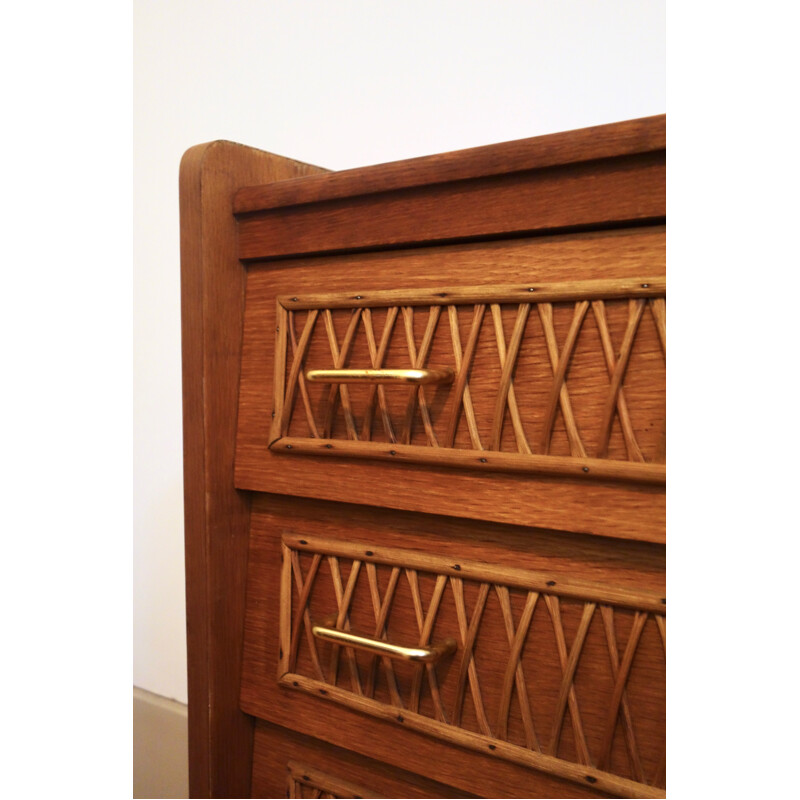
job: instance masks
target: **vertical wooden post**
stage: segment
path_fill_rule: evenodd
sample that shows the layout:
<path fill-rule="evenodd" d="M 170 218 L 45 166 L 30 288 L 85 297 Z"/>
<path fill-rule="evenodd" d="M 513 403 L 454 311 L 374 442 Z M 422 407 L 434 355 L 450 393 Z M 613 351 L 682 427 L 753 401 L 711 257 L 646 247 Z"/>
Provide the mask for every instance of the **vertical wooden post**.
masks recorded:
<path fill-rule="evenodd" d="M 233 196 L 239 187 L 269 183 L 325 170 L 230 142 L 219 141 L 193 147 L 184 154 L 180 168 L 181 258 L 185 519 L 190 781 L 190 797 L 249 797 L 250 789 L 253 731 L 252 719 L 239 710 L 239 700 L 249 512 L 249 496 L 234 489 L 234 454 L 246 271 L 236 257 L 237 231 L 232 209 Z"/>

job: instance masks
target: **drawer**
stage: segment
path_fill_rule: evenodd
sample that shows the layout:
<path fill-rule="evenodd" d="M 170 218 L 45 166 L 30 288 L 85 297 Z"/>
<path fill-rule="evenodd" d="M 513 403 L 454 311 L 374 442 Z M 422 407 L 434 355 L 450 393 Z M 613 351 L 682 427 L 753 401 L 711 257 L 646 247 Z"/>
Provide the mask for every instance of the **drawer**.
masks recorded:
<path fill-rule="evenodd" d="M 252 785 L 252 797 L 331 798 L 457 798 L 474 796 L 452 788 L 364 757 L 345 749 L 262 722 L 258 722 L 255 731 Z"/>
<path fill-rule="evenodd" d="M 415 514 L 396 514 L 318 503 L 286 505 L 276 498 L 257 502 L 252 525 L 242 702 L 246 711 L 293 726 L 306 714 L 325 720 L 333 731 L 355 725 L 348 737 L 353 749 L 369 748 L 379 736 L 399 744 L 408 736 L 440 742 L 443 748 L 482 756 L 485 775 L 510 767 L 519 787 L 502 796 L 584 796 L 583 791 L 629 797 L 660 797 L 664 794 L 665 722 L 665 608 L 662 549 L 649 544 L 600 542 L 592 537 L 462 522 Z M 433 778 L 457 784 L 436 771 L 440 764 L 419 764 L 411 768 Z M 389 645 L 410 649 L 412 653 L 391 651 Z"/>
<path fill-rule="evenodd" d="M 291 264 L 254 266 L 249 269 L 235 477 L 240 488 L 374 504 L 377 489 L 383 504 L 398 508 L 657 541 L 663 540 L 666 310 L 662 227 L 383 253 L 301 259 Z M 501 499 L 511 491 L 523 502 L 510 506 Z"/>

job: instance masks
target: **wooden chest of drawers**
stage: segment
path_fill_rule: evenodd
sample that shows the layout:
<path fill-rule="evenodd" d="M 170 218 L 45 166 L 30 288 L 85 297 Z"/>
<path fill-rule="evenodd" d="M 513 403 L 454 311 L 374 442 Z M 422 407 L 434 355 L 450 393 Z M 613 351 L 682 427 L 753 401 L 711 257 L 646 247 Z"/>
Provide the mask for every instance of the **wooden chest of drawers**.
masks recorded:
<path fill-rule="evenodd" d="M 659 117 L 335 174 L 222 141 L 188 150 L 181 171 L 187 560 L 191 783 L 193 796 L 659 797 L 665 786 L 665 638 L 664 547 L 665 411 L 664 117 Z"/>

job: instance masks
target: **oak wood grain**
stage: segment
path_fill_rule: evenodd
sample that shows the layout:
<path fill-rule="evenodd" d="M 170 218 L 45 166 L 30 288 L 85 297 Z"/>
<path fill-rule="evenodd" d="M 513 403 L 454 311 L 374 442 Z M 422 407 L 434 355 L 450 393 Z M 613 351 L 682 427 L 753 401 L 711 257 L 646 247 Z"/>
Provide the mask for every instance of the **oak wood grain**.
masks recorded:
<path fill-rule="evenodd" d="M 249 797 L 282 795 L 289 764 L 316 772 L 293 783 L 294 796 L 331 796 L 368 790 L 389 796 L 594 797 L 637 791 L 657 797 L 665 779 L 664 712 L 664 526 L 664 486 L 544 475 L 482 474 L 445 466 L 350 461 L 333 455 L 285 457 L 268 450 L 279 434 L 359 444 L 364 438 L 438 450 L 452 426 L 452 446 L 478 452 L 536 454 L 548 426 L 547 449 L 555 458 L 598 455 L 661 471 L 665 457 L 664 407 L 651 391 L 665 376 L 665 300 L 649 286 L 635 312 L 635 337 L 625 297 L 595 296 L 570 341 L 575 310 L 554 296 L 546 313 L 520 315 L 521 297 L 483 299 L 480 320 L 446 300 L 388 310 L 377 302 L 303 309 L 290 299 L 342 294 L 372 298 L 407 288 L 421 293 L 481 286 L 545 287 L 575 281 L 664 281 L 664 116 L 334 174 L 224 141 L 188 150 L 181 168 L 181 237 L 184 373 L 186 549 L 191 796 Z M 460 421 L 435 388 L 403 392 L 355 386 L 332 389 L 305 381 L 301 363 L 359 361 L 372 368 L 410 361 L 434 365 L 446 354 L 475 372 L 459 389 Z M 310 621 L 333 612 L 341 629 L 426 643 L 448 628 L 462 644 L 461 661 L 418 667 L 315 641 Z M 423 564 L 376 561 L 369 553 L 437 555 L 469 569 L 429 573 Z M 374 711 L 406 703 L 418 729 Z M 443 741 L 434 734 L 455 717 L 469 741 Z M 548 770 L 548 757 L 585 771 L 564 778 Z M 549 634 L 542 647 L 526 648 L 526 640 Z M 322 695 L 328 685 L 342 695 L 337 704 Z M 530 587 L 519 574 L 548 576 Z M 551 582 L 567 587 L 562 596 L 549 592 Z M 489 583 L 499 568 L 509 581 Z M 329 790 L 310 785 L 328 776 Z"/>
<path fill-rule="evenodd" d="M 285 206 L 331 200 L 376 192 L 385 192 L 451 181 L 460 181 L 494 175 L 500 175 L 554 166 L 663 150 L 666 145 L 666 116 L 659 115 L 650 117 L 451 152 L 299 179 L 289 182 L 241 188 L 235 195 L 234 210 L 238 214 Z"/>
<path fill-rule="evenodd" d="M 278 303 L 335 296 L 362 296 L 356 303 L 384 303 L 391 299 L 409 299 L 399 288 L 412 286 L 425 297 L 443 288 L 467 287 L 464 299 L 476 299 L 474 286 L 485 285 L 490 298 L 498 285 L 537 286 L 552 293 L 556 284 L 574 286 L 580 281 L 600 281 L 603 292 L 631 289 L 629 282 L 646 274 L 655 283 L 641 292 L 663 289 L 665 229 L 657 227 L 400 251 L 310 258 L 248 269 L 235 483 L 239 488 L 375 504 L 377 479 L 381 480 L 380 502 L 389 507 L 542 526 L 616 537 L 664 541 L 664 487 L 587 480 L 581 463 L 578 477 L 559 478 L 479 474 L 479 469 L 466 471 L 440 466 L 390 463 L 403 454 L 372 463 L 337 458 L 335 448 L 316 456 L 288 456 L 268 450 L 280 429 L 272 418 L 272 360 Z M 664 358 L 652 315 L 648 313 L 638 333 L 625 388 L 626 408 L 636 409 L 638 445 L 652 460 L 657 457 L 663 406 L 652 391 L 664 378 Z M 555 312 L 546 330 L 535 314 L 526 327 L 526 359 L 516 369 L 515 392 L 520 411 L 532 423 L 527 439 L 537 441 L 553 373 L 545 343 L 548 329 L 556 347 L 567 339 L 571 318 Z M 590 444 L 598 434 L 610 380 L 607 362 L 593 312 L 588 314 L 571 364 L 568 382 L 583 391 L 583 402 L 570 406 L 582 433 Z M 485 448 L 493 440 L 491 427 L 502 370 L 493 336 L 481 336 L 473 360 L 470 395 L 463 390 L 462 401 L 482 429 L 468 432 L 466 424 L 453 431 L 457 446 L 471 450 L 475 432 Z M 331 351 L 324 327 L 304 338 L 313 309 L 293 311 L 298 334 L 308 346 L 307 366 L 330 368 Z M 604 301 L 609 339 L 617 348 L 623 340 L 628 315 L 626 300 Z M 455 358 L 448 316 L 443 314 L 428 362 Z M 384 366 L 410 363 L 401 321 L 382 357 Z M 559 411 L 549 444 L 552 456 L 570 456 L 571 449 Z M 408 397 L 385 388 L 384 400 L 395 421 L 405 421 Z M 463 388 L 458 384 L 438 396 L 439 444 L 450 442 L 443 397 L 452 398 Z M 620 422 L 613 422 L 607 454 L 625 460 L 629 456 Z M 308 385 L 311 408 L 325 408 L 327 387 Z M 346 308 L 332 319 L 343 342 L 353 317 Z M 351 356 L 367 366 L 373 362 L 363 334 Z M 471 340 L 472 315 L 464 312 L 460 342 L 465 349 Z M 424 340 L 427 313 L 414 315 L 417 342 Z M 372 324 L 380 329 L 386 313 L 372 305 Z M 344 414 L 337 415 L 341 439 L 350 439 Z M 646 464 L 657 480 L 663 480 L 663 464 Z M 511 341 L 516 310 L 512 308 L 506 337 Z M 298 362 L 286 379 L 292 382 L 301 371 Z M 459 371 L 465 384 L 466 348 Z M 490 334 L 491 314 L 482 323 Z M 514 437 L 513 426 L 508 424 L 505 435 Z M 289 427 L 289 437 L 304 433 Z M 350 387 L 350 398 L 356 398 L 356 387 Z M 419 437 L 430 437 L 419 425 Z M 491 459 L 494 451 L 477 457 Z"/>
<path fill-rule="evenodd" d="M 264 183 L 319 171 L 314 167 L 221 140 L 192 148 L 184 154 L 180 170 L 181 269 L 184 445 L 184 487 L 189 717 L 190 791 L 193 797 L 239 797 L 248 795 L 253 723 L 237 708 L 243 614 L 249 497 L 235 491 L 232 480 L 245 276 L 236 256 L 236 231 L 230 203 L 237 187 L 257 182 Z"/>
<path fill-rule="evenodd" d="M 252 798 L 273 798 L 286 796 L 287 778 L 309 787 L 308 793 L 294 796 L 312 797 L 314 788 L 322 788 L 324 795 L 337 797 L 456 798 L 471 798 L 473 795 L 367 758 L 344 748 L 290 731 L 258 720 L 255 731 L 254 760 L 252 791 Z M 346 745 L 346 739 L 342 736 L 341 744 Z"/>
<path fill-rule="evenodd" d="M 465 181 L 455 185 L 447 183 L 317 203 L 276 208 L 240 217 L 239 256 L 244 260 L 272 259 L 307 254 L 407 246 L 417 244 L 549 232 L 567 229 L 663 221 L 665 214 L 665 152 L 655 152 Z"/>

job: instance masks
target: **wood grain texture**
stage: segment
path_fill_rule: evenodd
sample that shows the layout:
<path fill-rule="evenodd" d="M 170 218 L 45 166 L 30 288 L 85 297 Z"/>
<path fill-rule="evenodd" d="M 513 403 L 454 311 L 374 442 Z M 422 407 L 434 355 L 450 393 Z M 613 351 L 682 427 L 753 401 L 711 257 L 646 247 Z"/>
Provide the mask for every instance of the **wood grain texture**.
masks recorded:
<path fill-rule="evenodd" d="M 571 586 L 584 595 L 588 586 L 602 594 L 617 586 L 616 600 L 637 601 L 651 596 L 653 610 L 663 609 L 663 548 L 652 544 L 617 542 L 613 548 L 598 538 L 361 507 L 266 496 L 255 497 L 252 521 L 242 706 L 258 716 L 331 741 L 347 729 L 345 742 L 365 754 L 486 796 L 539 796 L 546 784 L 554 796 L 572 796 L 569 781 L 553 788 L 532 762 L 537 759 L 519 752 L 529 738 L 518 702 L 505 697 L 506 675 L 517 670 L 498 593 L 491 589 L 479 614 L 478 581 L 501 575 L 513 579 L 514 569 L 542 575 L 546 592 Z M 280 545 L 276 532 L 300 549 L 299 567 L 305 576 L 315 549 L 333 554 L 363 549 L 357 576 L 343 605 L 329 587 L 332 571 L 325 555 L 307 599 L 312 619 L 339 608 L 339 619 L 360 630 L 374 630 L 376 601 L 365 571 L 371 561 L 377 565 L 376 585 L 379 593 L 386 592 L 395 565 L 388 563 L 400 550 L 415 570 L 417 592 L 404 574 L 393 589 L 386 634 L 403 642 L 437 640 L 454 632 L 470 641 L 487 722 L 493 734 L 501 707 L 509 708 L 507 730 L 511 764 L 497 758 L 498 740 L 484 737 L 467 674 L 461 722 L 470 740 L 453 743 L 474 749 L 474 756 L 453 754 L 427 735 L 438 734 L 443 720 L 451 721 L 458 662 L 436 669 L 437 684 L 423 671 L 419 682 L 413 668 L 399 662 L 393 666 L 399 693 L 408 711 L 428 720 L 431 726 L 416 717 L 398 725 L 396 699 L 381 667 L 367 692 L 366 678 L 371 668 L 369 657 L 355 659 L 363 691 L 355 692 L 346 660 L 339 678 L 329 671 L 307 684 L 292 675 L 315 675 L 303 638 L 286 688 L 274 684 L 274 665 L 278 658 Z M 594 614 L 572 666 L 567 663 L 584 604 L 562 600 L 558 624 L 565 643 L 565 656 L 592 759 L 601 753 L 616 680 L 601 613 Z M 652 618 L 638 646 L 626 690 L 636 714 L 638 751 L 649 784 L 655 780 L 663 730 L 663 677 L 643 663 L 663 656 L 663 642 Z M 558 657 L 547 655 L 552 646 L 523 650 L 522 669 L 531 698 L 531 726 L 548 742 L 560 692 L 569 691 Z M 609 769 L 629 782 L 606 790 L 631 797 L 633 774 L 623 734 L 616 734 Z M 572 713 L 567 702 L 557 760 L 577 760 Z M 522 625 L 529 584 L 524 589 L 510 588 L 506 610 L 512 625 Z M 528 625 L 541 636 L 554 624 L 541 597 Z M 634 614 L 616 612 L 615 645 L 624 652 Z M 463 620 L 446 582 L 452 578 L 463 581 Z M 332 683 L 356 704 L 346 708 L 329 703 Z M 354 572 L 339 557 L 340 580 L 348 584 Z M 450 567 L 440 582 L 431 571 L 451 558 Z M 405 743 L 401 757 L 391 749 L 401 735 Z M 660 789 L 639 789 L 643 796 L 660 796 Z M 600 780 L 593 767 L 585 775 Z M 445 716 L 437 712 L 437 694 Z"/>
<path fill-rule="evenodd" d="M 252 791 L 252 798 L 267 798 L 286 797 L 289 784 L 294 784 L 294 793 L 288 797 L 396 798 L 471 798 L 473 795 L 367 758 L 343 748 L 290 731 L 258 720 L 255 731 L 254 760 Z"/>
<path fill-rule="evenodd" d="M 338 199 L 376 192 L 384 192 L 450 181 L 460 181 L 494 175 L 508 174 L 553 166 L 662 150 L 666 147 L 666 119 L 663 115 L 480 147 L 300 179 L 292 182 L 242 188 L 236 193 L 233 210 L 238 214 L 278 207 Z"/>
<path fill-rule="evenodd" d="M 186 555 L 190 776 L 190 791 L 193 797 L 239 797 L 248 795 L 253 723 L 237 708 L 243 614 L 249 498 L 235 491 L 232 481 L 245 274 L 236 257 L 236 229 L 231 207 L 233 194 L 240 186 L 312 174 L 320 169 L 228 142 L 215 142 L 190 148 L 183 157 L 180 170 L 181 264 L 184 449 L 184 493 Z"/>
<path fill-rule="evenodd" d="M 440 451 L 444 442 L 485 457 L 539 455 L 546 427 L 548 456 L 609 459 L 662 470 L 665 456 L 664 409 L 649 394 L 665 374 L 666 330 L 664 293 L 547 299 L 525 313 L 519 291 L 578 281 L 664 281 L 665 118 L 660 117 L 329 175 L 319 169 L 228 143 L 205 144 L 186 153 L 181 170 L 182 262 L 191 789 L 193 796 L 314 796 L 367 793 L 389 796 L 573 797 L 658 796 L 665 779 L 664 688 L 664 487 L 547 475 L 485 474 L 444 465 L 356 462 L 335 455 L 286 457 L 268 450 L 277 435 L 359 445 L 373 442 Z M 324 359 L 390 368 L 398 361 L 435 366 L 444 354 L 472 375 L 457 386 L 459 409 L 444 406 L 439 388 L 321 387 L 304 379 L 302 365 Z M 461 642 L 460 660 L 417 666 L 314 640 L 311 621 L 331 612 L 340 629 L 423 644 L 440 638 L 443 624 Z M 419 294 L 480 289 L 477 300 L 399 303 L 392 310 L 374 300 L 406 287 Z M 299 298 L 351 294 L 359 303 L 302 308 Z M 412 563 L 409 552 L 453 562 L 450 569 Z M 506 298 L 480 296 L 498 286 L 515 287 Z M 580 772 L 548 773 L 547 759 Z M 455 730 L 463 739 L 436 739 L 439 728 Z M 330 703 L 329 691 L 341 693 L 348 703 Z M 542 647 L 525 646 L 543 635 Z"/>
<path fill-rule="evenodd" d="M 245 260 L 275 259 L 305 254 L 388 248 L 431 243 L 550 232 L 569 229 L 659 222 L 665 218 L 665 155 L 663 151 L 459 182 L 457 186 L 442 184 L 305 205 L 281 207 L 240 217 L 239 257 Z"/>
<path fill-rule="evenodd" d="M 466 451 L 487 448 L 493 441 L 492 423 L 503 373 L 497 345 L 495 312 L 475 316 L 466 302 L 479 300 L 475 286 L 484 286 L 488 300 L 509 299 L 500 312 L 505 342 L 513 342 L 520 294 L 496 287 L 515 285 L 527 301 L 532 286 L 551 299 L 573 298 L 583 280 L 605 297 L 615 293 L 618 299 L 604 299 L 603 336 L 593 310 L 584 319 L 565 381 L 579 392 L 567 407 L 562 395 L 548 447 L 553 458 L 572 457 L 571 426 L 587 448 L 596 448 L 611 379 L 603 341 L 613 348 L 622 344 L 628 319 L 627 302 L 619 292 L 662 293 L 664 286 L 664 230 L 658 227 L 381 253 L 299 259 L 278 267 L 249 267 L 235 481 L 240 488 L 374 504 L 377 479 L 381 482 L 381 503 L 391 507 L 544 526 L 617 537 L 664 540 L 664 487 L 630 486 L 594 481 L 591 464 L 572 463 L 576 477 L 559 478 L 479 474 L 498 452 L 475 453 L 475 469 L 466 473 L 447 461 L 449 441 Z M 331 310 L 336 336 L 343 343 L 354 318 L 351 308 L 369 309 L 373 340 L 380 334 L 382 366 L 409 365 L 407 314 L 390 318 L 382 303 L 426 302 L 448 289 L 460 302 L 440 318 L 427 363 L 446 363 L 459 369 L 458 381 L 449 389 L 424 393 L 438 447 L 425 447 L 436 463 L 426 466 L 390 463 L 407 459 L 403 447 L 386 446 L 384 463 L 355 463 L 336 456 L 338 441 L 358 448 L 341 407 L 331 421 L 335 441 L 310 440 L 321 455 L 292 458 L 268 450 L 278 431 L 272 424 L 272 360 L 276 308 L 301 306 L 291 312 L 298 340 L 306 330 L 314 305 L 347 296 L 351 305 Z M 653 464 L 631 459 L 632 467 L 643 466 L 662 482 L 665 468 L 658 460 L 663 404 L 664 355 L 652 313 L 646 313 L 639 327 L 623 386 L 628 420 L 636 427 L 637 447 Z M 567 303 L 557 302 L 545 326 L 536 313 L 529 316 L 513 379 L 518 414 L 527 426 L 522 433 L 537 448 L 554 371 L 549 362 L 551 344 L 556 366 L 572 320 Z M 351 409 L 359 407 L 354 425 L 361 441 L 370 435 L 389 444 L 402 438 L 409 408 L 407 390 L 384 388 L 382 394 L 350 386 Z M 331 348 L 323 325 L 308 340 L 306 367 L 330 368 Z M 620 414 L 614 414 L 607 456 L 624 461 L 630 458 Z M 328 387 L 308 384 L 309 405 L 319 433 L 326 418 Z M 367 367 L 374 361 L 365 325 L 359 325 L 352 344 L 351 363 Z M 308 437 L 308 412 L 303 404 L 288 427 L 288 437 Z M 516 453 L 518 434 L 511 418 L 502 425 L 501 446 Z M 432 442 L 431 432 L 418 413 L 409 446 Z M 414 338 L 422 344 L 429 317 L 414 305 Z M 303 371 L 293 363 L 286 381 Z M 415 286 L 416 298 L 399 287 Z M 641 288 L 641 275 L 648 275 L 648 288 Z"/>

